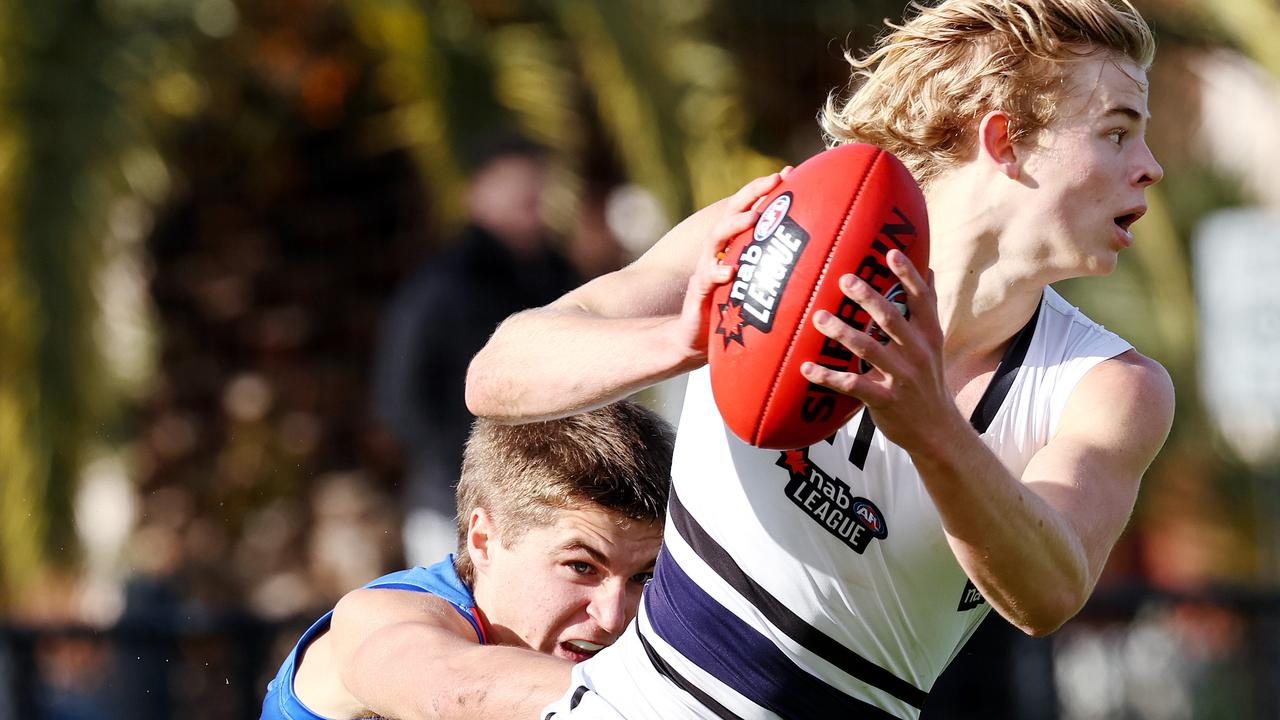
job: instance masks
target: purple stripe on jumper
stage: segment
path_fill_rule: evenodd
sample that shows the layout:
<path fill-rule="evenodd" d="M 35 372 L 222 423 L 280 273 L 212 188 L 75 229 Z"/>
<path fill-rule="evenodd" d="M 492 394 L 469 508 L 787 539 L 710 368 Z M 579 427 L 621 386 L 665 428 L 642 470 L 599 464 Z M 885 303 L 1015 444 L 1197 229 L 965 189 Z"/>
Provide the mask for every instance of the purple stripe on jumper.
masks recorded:
<path fill-rule="evenodd" d="M 683 571 L 664 546 L 658 557 L 654 578 L 646 590 L 645 605 L 648 619 L 656 634 L 683 656 L 726 685 L 753 702 L 785 718 L 836 716 L 873 720 L 892 720 L 893 716 L 879 708 L 846 694 L 798 666 L 770 640 L 713 599 Z"/>

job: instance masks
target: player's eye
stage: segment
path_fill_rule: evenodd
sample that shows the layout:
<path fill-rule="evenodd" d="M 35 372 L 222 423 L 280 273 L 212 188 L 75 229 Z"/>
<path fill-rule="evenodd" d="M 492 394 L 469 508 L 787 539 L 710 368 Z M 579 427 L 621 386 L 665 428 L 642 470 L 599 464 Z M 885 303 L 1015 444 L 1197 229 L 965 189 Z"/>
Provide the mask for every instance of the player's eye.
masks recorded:
<path fill-rule="evenodd" d="M 1127 134 L 1127 131 L 1123 129 L 1118 128 L 1112 130 L 1107 133 L 1107 137 L 1113 142 L 1120 144 Z"/>
<path fill-rule="evenodd" d="M 589 563 L 582 561 L 574 561 L 565 564 L 574 572 L 580 575 L 588 575 L 593 571 L 593 567 Z"/>
<path fill-rule="evenodd" d="M 653 579 L 653 572 L 649 571 L 638 573 L 630 577 L 630 581 L 641 585 L 645 585 Z"/>

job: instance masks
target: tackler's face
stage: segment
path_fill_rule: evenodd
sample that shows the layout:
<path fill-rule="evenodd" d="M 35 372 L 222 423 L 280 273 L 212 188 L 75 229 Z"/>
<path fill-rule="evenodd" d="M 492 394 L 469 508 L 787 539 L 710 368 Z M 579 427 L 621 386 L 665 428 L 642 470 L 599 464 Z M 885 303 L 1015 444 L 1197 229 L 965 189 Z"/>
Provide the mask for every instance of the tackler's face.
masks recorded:
<path fill-rule="evenodd" d="M 472 550 L 476 568 L 476 602 L 489 624 L 493 642 L 524 646 L 576 662 L 589 658 L 618 639 L 637 612 L 642 592 L 652 573 L 661 540 L 661 524 L 630 521 L 593 506 L 558 511 L 553 524 L 528 529 L 509 545 L 492 541 L 479 559 Z"/>
<path fill-rule="evenodd" d="M 1114 268 L 1118 253 L 1134 243 L 1131 227 L 1146 211 L 1145 189 L 1161 179 L 1163 171 L 1144 140 L 1149 118 L 1147 74 L 1133 61 L 1110 54 L 1066 64 L 1064 90 L 1055 119 L 1033 139 L 1022 168 L 1023 178 L 1034 190 L 1026 195 L 1029 205 L 1023 209 L 1034 217 L 1040 256 L 1036 261 L 1061 270 L 1063 276 L 1106 274 Z"/>

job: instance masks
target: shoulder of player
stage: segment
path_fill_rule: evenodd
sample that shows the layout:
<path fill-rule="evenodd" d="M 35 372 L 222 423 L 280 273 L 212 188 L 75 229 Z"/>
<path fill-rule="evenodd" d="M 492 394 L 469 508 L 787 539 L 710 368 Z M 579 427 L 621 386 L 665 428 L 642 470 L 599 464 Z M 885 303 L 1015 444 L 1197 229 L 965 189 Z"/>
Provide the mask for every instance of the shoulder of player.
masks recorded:
<path fill-rule="evenodd" d="M 428 626 L 474 641 L 475 633 L 470 624 L 448 600 L 432 593 L 392 588 L 361 588 L 348 593 L 338 603 L 333 613 L 332 627 L 335 631 L 367 636 L 385 627 L 407 623 Z"/>
<path fill-rule="evenodd" d="M 1175 398 L 1173 383 L 1166 369 L 1158 362 L 1134 350 L 1129 350 L 1100 363 L 1088 372 L 1073 391 L 1065 410 L 1062 427 L 1108 432 L 1120 429 L 1129 438 L 1148 434 L 1155 443 L 1162 443 L 1172 422 Z"/>
<path fill-rule="evenodd" d="M 1172 411 L 1174 387 L 1169 373 L 1159 362 L 1142 354 L 1135 350 L 1131 349 L 1100 363 L 1083 378 L 1081 385 L 1105 385 L 1109 387 L 1117 384 L 1158 404 L 1167 401 Z"/>

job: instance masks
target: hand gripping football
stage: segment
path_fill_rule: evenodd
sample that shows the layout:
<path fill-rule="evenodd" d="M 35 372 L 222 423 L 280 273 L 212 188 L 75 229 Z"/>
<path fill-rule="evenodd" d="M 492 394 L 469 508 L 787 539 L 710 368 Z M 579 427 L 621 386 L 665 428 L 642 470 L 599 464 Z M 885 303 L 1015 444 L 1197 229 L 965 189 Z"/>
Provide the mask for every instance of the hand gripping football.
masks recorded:
<path fill-rule="evenodd" d="M 837 283 L 843 274 L 854 273 L 905 311 L 905 294 L 885 259 L 891 248 L 903 250 L 923 275 L 928 263 L 928 227 L 924 197 L 905 166 L 890 153 L 866 144 L 848 144 L 820 153 L 795 168 L 766 199 L 757 225 L 729 242 L 723 262 L 736 269 L 732 280 L 714 291 L 710 313 L 708 350 L 713 396 L 728 428 L 743 441 L 762 448 L 791 449 L 807 446 L 828 437 L 851 418 L 862 404 L 856 399 L 807 382 L 798 368 L 808 360 L 842 372 L 866 372 L 869 368 L 841 344 L 825 337 L 812 325 L 812 313 L 824 308 L 859 329 L 887 341 L 865 310 L 844 295 Z"/>

